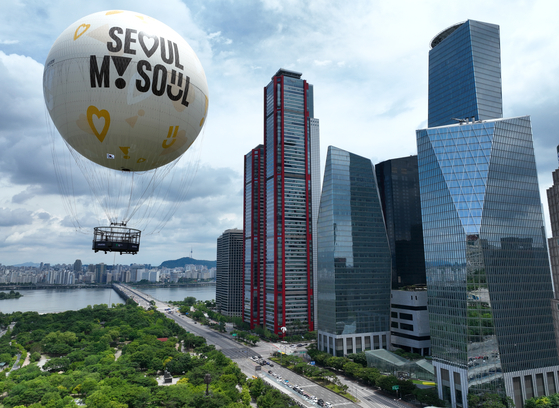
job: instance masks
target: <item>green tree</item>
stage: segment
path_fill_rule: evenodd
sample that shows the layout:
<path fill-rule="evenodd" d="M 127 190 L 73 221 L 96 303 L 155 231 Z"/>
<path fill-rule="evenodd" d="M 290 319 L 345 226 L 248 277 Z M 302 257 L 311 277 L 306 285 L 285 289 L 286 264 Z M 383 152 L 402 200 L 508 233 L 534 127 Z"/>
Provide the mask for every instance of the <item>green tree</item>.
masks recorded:
<path fill-rule="evenodd" d="M 171 374 L 176 375 L 184 373 L 190 370 L 192 366 L 191 358 L 189 354 L 182 354 L 172 359 L 172 360 L 167 363 L 166 368 Z"/>
<path fill-rule="evenodd" d="M 263 394 L 265 385 L 262 379 L 258 378 L 251 381 L 249 381 L 249 392 L 252 398 L 252 399 L 256 400 Z"/>
<path fill-rule="evenodd" d="M 60 357 L 62 358 L 55 358 L 51 359 L 44 364 L 43 368 L 50 371 L 65 371 L 69 369 L 70 367 L 71 362 L 69 358 L 65 357 Z"/>
<path fill-rule="evenodd" d="M 438 394 L 436 389 L 432 388 L 424 389 L 417 388 L 412 392 L 420 403 L 425 404 L 429 406 L 435 406 L 440 407 L 444 406 L 444 402 L 438 398 Z M 472 405 L 473 408 L 478 405 Z"/>

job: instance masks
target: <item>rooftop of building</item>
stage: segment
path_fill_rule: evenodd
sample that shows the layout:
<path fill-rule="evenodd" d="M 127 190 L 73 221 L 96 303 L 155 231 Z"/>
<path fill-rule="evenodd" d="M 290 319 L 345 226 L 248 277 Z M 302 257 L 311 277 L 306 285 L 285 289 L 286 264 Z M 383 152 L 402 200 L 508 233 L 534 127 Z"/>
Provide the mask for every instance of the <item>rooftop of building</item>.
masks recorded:
<path fill-rule="evenodd" d="M 285 69 L 284 68 L 280 68 L 274 76 L 274 77 L 281 76 L 291 77 L 293 78 L 300 79 L 302 75 L 302 73 Z"/>
<path fill-rule="evenodd" d="M 458 23 L 448 28 L 447 28 L 439 33 L 430 41 L 430 45 L 431 49 L 435 48 L 438 45 L 455 31 L 467 21 L 463 21 L 463 22 Z"/>
<path fill-rule="evenodd" d="M 522 115 L 524 116 L 496 118 L 479 120 L 472 119 L 466 118 L 463 119 L 459 118 L 453 118 L 457 123 L 451 124 L 438 126 L 425 128 L 423 129 L 429 129 L 446 128 L 460 126 L 469 125 L 473 125 L 485 123 L 489 123 L 509 120 L 530 117 L 530 115 Z M 423 130 L 422 128 L 417 130 Z"/>

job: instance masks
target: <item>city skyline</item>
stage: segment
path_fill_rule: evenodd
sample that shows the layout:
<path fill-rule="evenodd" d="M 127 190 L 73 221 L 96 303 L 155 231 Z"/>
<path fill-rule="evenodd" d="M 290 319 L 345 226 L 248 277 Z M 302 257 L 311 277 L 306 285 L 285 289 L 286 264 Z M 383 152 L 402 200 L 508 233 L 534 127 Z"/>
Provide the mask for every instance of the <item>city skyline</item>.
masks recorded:
<path fill-rule="evenodd" d="M 174 1 L 159 3 L 120 1 L 115 6 L 152 16 L 173 28 L 188 41 L 200 58 L 208 79 L 210 103 L 207 125 L 202 138 L 199 168 L 187 199 L 161 234 L 143 237 L 139 255 L 94 254 L 91 249 L 92 227 L 105 224 L 93 217 L 87 206 L 82 207 L 83 233 L 76 232 L 68 221 L 55 179 L 41 85 L 44 60 L 56 37 L 74 21 L 90 13 L 116 7 L 107 0 L 72 8 L 56 0 L 44 8 L 27 6 L 15 1 L 5 3 L 0 34 L 0 86 L 4 91 L 0 100 L 0 139 L 4 153 L 0 159 L 0 183 L 4 193 L 0 199 L 0 263 L 7 265 L 29 262 L 71 263 L 78 257 L 85 263 L 160 263 L 166 259 L 177 259 L 191 254 L 197 259 L 215 259 L 215 239 L 225 229 L 242 227 L 242 156 L 262 140 L 262 85 L 280 67 L 302 72 L 307 80 L 316 86 L 315 113 L 321 120 L 321 163 L 325 161 L 327 145 L 334 145 L 370 158 L 374 164 L 392 158 L 416 154 L 414 130 L 427 124 L 427 83 L 426 52 L 434 34 L 451 25 L 469 18 L 498 24 L 501 28 L 502 73 L 504 118 L 531 114 L 541 193 L 551 185 L 551 171 L 557 167 L 552 115 L 559 107 L 559 84 L 553 75 L 559 63 L 553 57 L 559 36 L 551 18 L 559 8 L 554 2 L 514 3 L 487 4 L 479 2 L 451 5 L 441 2 L 431 2 L 419 5 L 401 1 L 406 7 L 365 2 L 348 5 L 308 2 L 302 4 L 268 1 L 251 5 L 235 3 L 190 4 Z M 79 205 L 87 204 L 86 196 L 78 195 Z"/>

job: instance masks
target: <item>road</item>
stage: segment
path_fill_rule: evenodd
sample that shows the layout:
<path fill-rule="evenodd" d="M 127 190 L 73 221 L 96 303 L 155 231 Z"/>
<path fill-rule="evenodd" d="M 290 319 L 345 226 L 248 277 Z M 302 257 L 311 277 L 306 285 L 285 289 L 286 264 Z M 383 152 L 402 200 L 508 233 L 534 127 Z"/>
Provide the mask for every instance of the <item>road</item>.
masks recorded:
<path fill-rule="evenodd" d="M 250 377 L 254 375 L 261 377 L 294 399 L 309 407 L 318 407 L 315 403 L 304 398 L 285 385 L 284 381 L 278 381 L 273 375 L 268 373 L 269 370 L 281 376 L 283 380 L 288 380 L 290 384 L 301 386 L 306 393 L 329 402 L 335 407 L 352 408 L 360 407 L 371 408 L 409 408 L 404 404 L 378 394 L 374 390 L 343 378 L 339 377 L 341 382 L 349 386 L 348 391 L 359 399 L 360 403 L 356 404 L 321 386 L 278 365 L 270 366 L 262 366 L 260 371 L 255 370 L 258 364 L 249 358 L 256 355 L 267 359 L 277 350 L 278 346 L 260 341 L 256 347 L 247 347 L 237 342 L 228 334 L 219 333 L 207 327 L 196 323 L 191 318 L 175 313 L 167 313 L 165 309 L 174 307 L 149 296 L 138 290 L 125 285 L 119 285 L 123 291 L 128 291 L 135 301 L 140 300 L 142 307 L 147 308 L 151 307 L 151 301 L 155 302 L 157 309 L 172 319 L 189 332 L 205 338 L 208 344 L 214 345 L 217 349 L 222 351 L 226 356 L 235 361 L 244 374 Z"/>

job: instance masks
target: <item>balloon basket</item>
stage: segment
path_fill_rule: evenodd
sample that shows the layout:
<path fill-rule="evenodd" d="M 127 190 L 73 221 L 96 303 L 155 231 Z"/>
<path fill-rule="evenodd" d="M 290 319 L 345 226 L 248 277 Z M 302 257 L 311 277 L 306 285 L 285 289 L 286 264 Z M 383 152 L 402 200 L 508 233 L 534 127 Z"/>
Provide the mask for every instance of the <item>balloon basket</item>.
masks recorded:
<path fill-rule="evenodd" d="M 135 254 L 139 251 L 141 231 L 121 226 L 116 226 L 101 227 L 95 227 L 94 232 L 93 245 L 92 249 L 96 252 L 101 251 L 106 252 L 118 252 L 121 254 Z"/>

